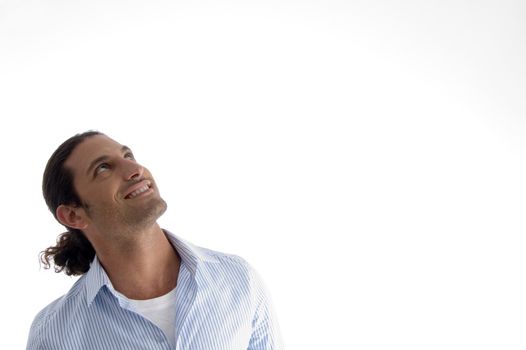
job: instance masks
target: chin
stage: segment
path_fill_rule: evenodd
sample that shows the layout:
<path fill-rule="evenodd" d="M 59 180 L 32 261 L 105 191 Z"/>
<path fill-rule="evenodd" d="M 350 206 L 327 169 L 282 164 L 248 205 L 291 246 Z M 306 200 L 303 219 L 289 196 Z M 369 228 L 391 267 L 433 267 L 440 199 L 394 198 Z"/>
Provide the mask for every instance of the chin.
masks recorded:
<path fill-rule="evenodd" d="M 146 217 L 150 218 L 149 219 L 148 221 L 156 222 L 159 217 L 160 217 L 166 212 L 167 208 L 167 203 L 161 198 L 160 198 L 155 201 L 156 203 L 150 207 L 147 213 Z"/>
<path fill-rule="evenodd" d="M 161 203 L 158 214 L 157 218 L 158 218 L 164 214 L 166 212 L 167 208 L 168 207 L 166 202 L 162 199 L 160 199 Z"/>

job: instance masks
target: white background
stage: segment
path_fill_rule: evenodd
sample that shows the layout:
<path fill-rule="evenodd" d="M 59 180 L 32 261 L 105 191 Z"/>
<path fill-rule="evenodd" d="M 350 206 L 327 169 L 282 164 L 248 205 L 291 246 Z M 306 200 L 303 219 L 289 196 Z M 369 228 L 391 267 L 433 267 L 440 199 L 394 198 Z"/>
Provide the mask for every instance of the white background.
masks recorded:
<path fill-rule="evenodd" d="M 46 209 L 40 190 L 42 170 L 52 151 L 70 135 L 96 128 L 130 147 L 154 175 L 170 208 L 160 221 L 163 226 L 198 245 L 243 256 L 259 270 L 272 294 L 288 349 L 524 349 L 526 345 L 525 219 L 526 203 L 525 167 L 526 7 L 523 1 L 291 1 L 158 1 L 0 0 L 0 81 L 2 228 L 0 323 L 2 348 L 23 349 L 33 317 L 39 310 L 68 290 L 74 279 L 38 268 L 38 254 L 63 231 Z"/>

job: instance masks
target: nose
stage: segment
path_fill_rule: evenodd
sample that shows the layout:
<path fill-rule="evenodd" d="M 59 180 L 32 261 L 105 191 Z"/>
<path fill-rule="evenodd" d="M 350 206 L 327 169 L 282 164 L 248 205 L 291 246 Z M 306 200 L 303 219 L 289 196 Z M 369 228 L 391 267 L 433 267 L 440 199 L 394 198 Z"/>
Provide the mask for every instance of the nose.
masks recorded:
<path fill-rule="evenodd" d="M 124 179 L 127 181 L 139 179 L 141 179 L 144 172 L 144 167 L 137 163 L 138 162 L 130 161 L 125 161 L 124 168 Z"/>

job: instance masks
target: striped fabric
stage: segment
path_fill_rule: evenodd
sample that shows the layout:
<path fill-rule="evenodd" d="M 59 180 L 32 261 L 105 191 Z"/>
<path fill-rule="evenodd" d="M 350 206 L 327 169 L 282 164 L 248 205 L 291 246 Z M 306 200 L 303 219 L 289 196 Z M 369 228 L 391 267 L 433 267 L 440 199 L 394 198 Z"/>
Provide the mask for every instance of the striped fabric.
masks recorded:
<path fill-rule="evenodd" d="M 175 344 L 177 350 L 200 350 L 283 349 L 278 327 L 267 292 L 258 274 L 242 258 L 194 246 L 165 231 L 181 258 L 181 263 L 176 290 Z M 163 332 L 147 319 L 134 312 L 126 299 L 119 297 L 96 257 L 88 272 L 77 280 L 69 292 L 46 307 L 37 315 L 31 327 L 27 346 L 27 350 L 120 349 L 170 349 L 170 345 Z"/>

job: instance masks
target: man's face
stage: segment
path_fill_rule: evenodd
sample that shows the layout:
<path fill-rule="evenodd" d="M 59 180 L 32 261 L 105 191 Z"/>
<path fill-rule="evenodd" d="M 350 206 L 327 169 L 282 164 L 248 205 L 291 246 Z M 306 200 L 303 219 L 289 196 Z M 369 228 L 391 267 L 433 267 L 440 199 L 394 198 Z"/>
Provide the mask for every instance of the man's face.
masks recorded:
<path fill-rule="evenodd" d="M 102 234 L 116 236 L 151 226 L 166 209 L 166 204 L 162 198 L 149 171 L 137 163 L 130 149 L 103 135 L 96 135 L 86 139 L 75 148 L 64 165 L 73 172 L 74 186 L 81 200 L 85 206 L 81 212 L 85 217 L 88 224 L 86 231 L 94 229 Z"/>

